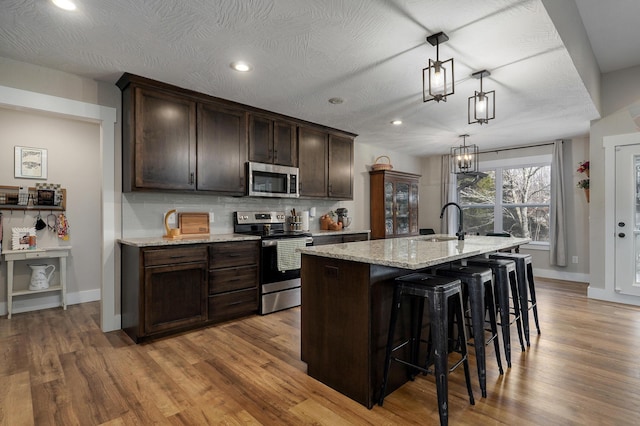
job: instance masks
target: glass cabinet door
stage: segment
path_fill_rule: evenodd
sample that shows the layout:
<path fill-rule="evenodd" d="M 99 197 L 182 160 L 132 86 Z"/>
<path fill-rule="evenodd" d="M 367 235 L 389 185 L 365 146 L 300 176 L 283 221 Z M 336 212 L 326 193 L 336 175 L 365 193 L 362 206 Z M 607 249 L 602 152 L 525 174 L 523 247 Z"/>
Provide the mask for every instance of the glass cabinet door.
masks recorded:
<path fill-rule="evenodd" d="M 385 214 L 385 235 L 394 235 L 394 210 L 393 212 L 394 204 L 393 196 L 394 194 L 394 187 L 392 182 L 385 182 L 384 187 L 384 196 L 385 200 L 384 204 Z"/>
<path fill-rule="evenodd" d="M 409 203 L 409 193 L 410 185 L 405 182 L 397 182 L 395 194 L 396 202 L 396 234 L 401 235 L 408 234 L 410 230 L 410 225 L 409 220 L 410 216 Z"/>

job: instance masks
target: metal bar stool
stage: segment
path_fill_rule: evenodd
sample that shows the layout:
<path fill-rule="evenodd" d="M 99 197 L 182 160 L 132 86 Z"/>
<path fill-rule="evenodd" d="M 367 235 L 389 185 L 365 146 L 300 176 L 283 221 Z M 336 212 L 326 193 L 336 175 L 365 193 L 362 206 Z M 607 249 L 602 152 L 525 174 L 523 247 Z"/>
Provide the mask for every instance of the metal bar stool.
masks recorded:
<path fill-rule="evenodd" d="M 478 374 L 482 397 L 486 397 L 486 368 L 485 345 L 493 341 L 500 374 L 504 374 L 501 362 L 495 311 L 495 299 L 493 285 L 493 277 L 491 269 L 474 266 L 465 266 L 458 264 L 450 264 L 435 270 L 437 275 L 460 279 L 465 286 L 470 304 L 471 321 Z M 489 310 L 489 317 L 491 337 L 485 342 L 484 327 L 486 310 Z"/>
<path fill-rule="evenodd" d="M 501 259 L 512 260 L 516 262 L 516 268 L 518 280 L 518 287 L 520 294 L 521 317 L 526 343 L 530 347 L 530 332 L 528 311 L 532 309 L 534 314 L 534 319 L 538 334 L 541 334 L 538 317 L 537 304 L 535 292 L 535 285 L 533 276 L 532 259 L 531 255 L 519 253 L 506 253 L 500 252 L 488 256 L 493 259 Z"/>
<path fill-rule="evenodd" d="M 503 346 L 507 362 L 509 369 L 511 366 L 511 356 L 510 325 L 515 322 L 517 327 L 521 350 L 525 350 L 520 316 L 519 297 L 517 282 L 515 261 L 510 260 L 494 259 L 490 259 L 483 257 L 475 257 L 466 260 L 466 264 L 472 266 L 482 266 L 490 268 L 493 273 L 496 292 L 496 300 L 498 309 L 500 313 L 500 322 L 497 324 L 501 327 L 503 339 Z M 513 302 L 513 311 L 510 307 L 509 291 Z M 513 315 L 513 319 L 509 318 Z"/>
<path fill-rule="evenodd" d="M 383 405 L 391 362 L 395 361 L 426 374 L 433 354 L 439 414 L 441 425 L 448 425 L 448 373 L 463 363 L 467 388 L 471 405 L 475 405 L 471 384 L 468 362 L 464 321 L 461 285 L 460 280 L 454 280 L 422 273 L 416 273 L 396 278 L 393 297 L 393 304 L 390 319 L 388 339 L 386 349 L 385 366 L 379 404 Z M 403 295 L 419 298 L 418 303 L 417 325 L 414 329 L 411 337 L 394 348 L 394 335 Z M 453 308 L 458 326 L 458 336 L 462 357 L 449 371 L 448 367 L 447 349 L 449 318 L 448 308 L 449 300 L 453 296 Z M 420 337 L 425 298 L 429 303 L 430 325 L 431 330 L 429 350 L 427 356 L 427 360 L 424 368 L 418 364 L 419 347 L 421 341 Z M 410 343 L 410 361 L 392 357 L 392 353 Z"/>

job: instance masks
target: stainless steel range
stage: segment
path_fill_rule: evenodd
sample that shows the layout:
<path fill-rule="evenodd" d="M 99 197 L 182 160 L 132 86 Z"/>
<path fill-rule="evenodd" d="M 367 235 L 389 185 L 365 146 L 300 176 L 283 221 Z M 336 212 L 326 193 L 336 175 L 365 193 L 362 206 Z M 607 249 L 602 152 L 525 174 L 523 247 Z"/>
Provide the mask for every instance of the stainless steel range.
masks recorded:
<path fill-rule="evenodd" d="M 268 211 L 254 212 L 234 212 L 234 233 L 257 235 L 261 237 L 260 262 L 260 314 L 265 314 L 300 305 L 300 253 L 296 252 L 297 248 L 314 244 L 310 232 L 291 231 L 287 230 L 287 218 L 285 212 Z"/>

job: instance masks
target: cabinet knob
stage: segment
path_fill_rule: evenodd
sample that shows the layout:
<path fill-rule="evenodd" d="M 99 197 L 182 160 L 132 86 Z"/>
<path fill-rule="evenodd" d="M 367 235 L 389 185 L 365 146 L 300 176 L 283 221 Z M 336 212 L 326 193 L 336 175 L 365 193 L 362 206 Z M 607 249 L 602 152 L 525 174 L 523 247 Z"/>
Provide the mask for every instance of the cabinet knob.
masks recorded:
<path fill-rule="evenodd" d="M 194 184 L 195 176 L 193 171 L 192 173 L 191 171 L 190 176 L 189 184 Z"/>
<path fill-rule="evenodd" d="M 625 223 L 623 222 L 619 222 L 618 225 L 620 227 L 624 227 L 625 225 Z"/>
<path fill-rule="evenodd" d="M 626 236 L 625 233 L 620 233 L 619 232 L 618 237 L 623 238 Z"/>

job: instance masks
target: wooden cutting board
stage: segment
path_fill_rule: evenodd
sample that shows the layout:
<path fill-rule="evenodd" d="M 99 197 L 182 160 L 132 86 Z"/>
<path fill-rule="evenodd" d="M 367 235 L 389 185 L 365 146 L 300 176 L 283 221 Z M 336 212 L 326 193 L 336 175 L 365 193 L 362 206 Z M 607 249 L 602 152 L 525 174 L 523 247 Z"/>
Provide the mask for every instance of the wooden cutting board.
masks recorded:
<path fill-rule="evenodd" d="M 210 231 L 209 224 L 209 213 L 206 212 L 202 213 L 193 213 L 186 212 L 178 214 L 178 224 L 180 232 L 183 236 L 196 235 L 208 235 Z"/>

